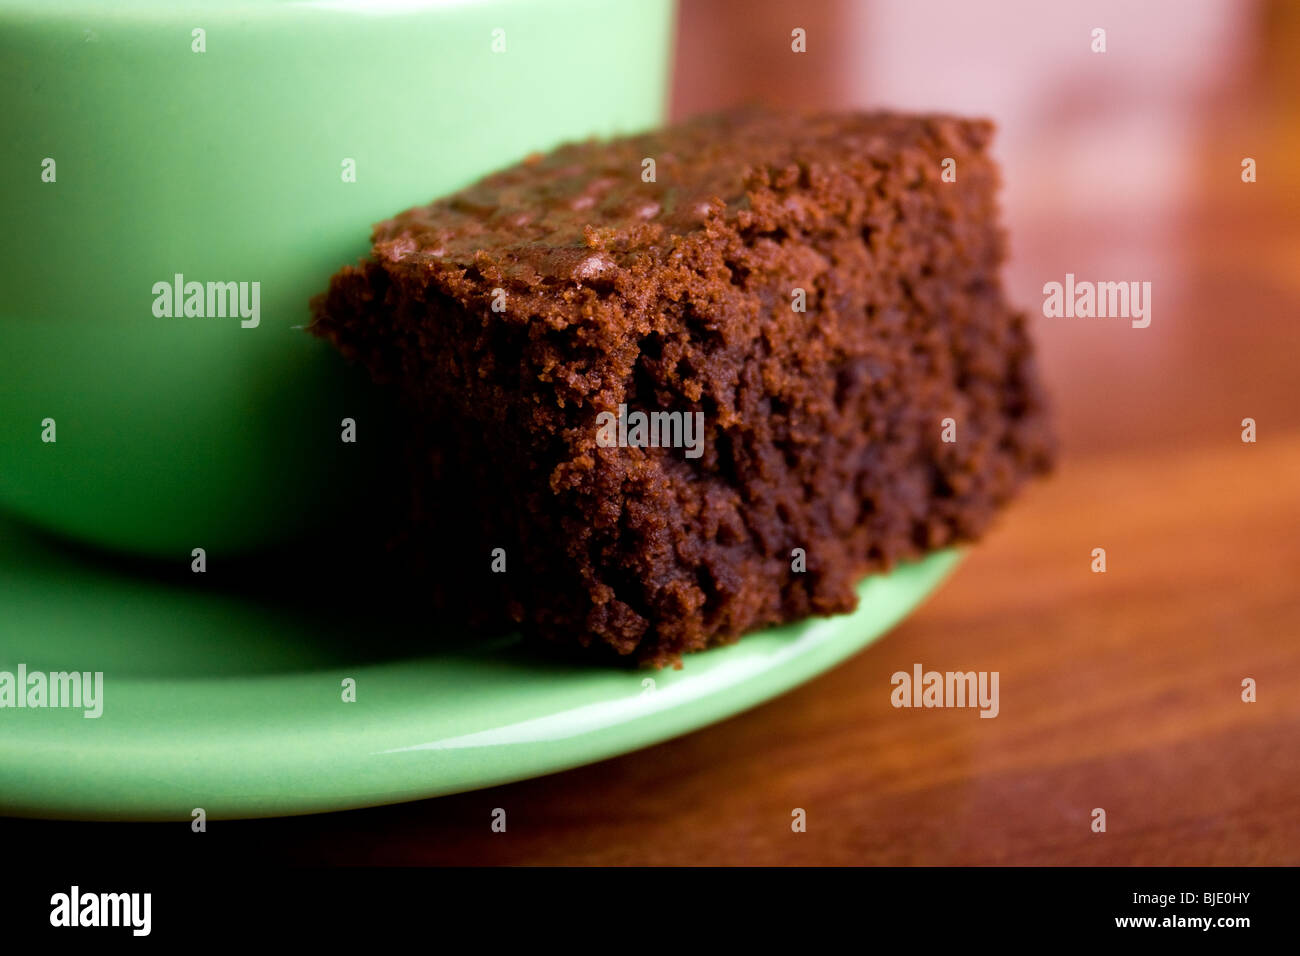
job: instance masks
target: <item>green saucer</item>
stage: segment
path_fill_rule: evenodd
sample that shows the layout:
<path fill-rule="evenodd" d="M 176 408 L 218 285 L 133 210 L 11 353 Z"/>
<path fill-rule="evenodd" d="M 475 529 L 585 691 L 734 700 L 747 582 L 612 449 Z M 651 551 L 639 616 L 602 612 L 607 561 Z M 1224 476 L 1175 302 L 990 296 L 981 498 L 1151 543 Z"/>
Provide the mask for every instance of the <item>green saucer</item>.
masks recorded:
<path fill-rule="evenodd" d="M 708 725 L 778 695 L 836 664 L 891 628 L 939 584 L 960 557 L 948 550 L 864 582 L 857 612 L 754 633 L 736 645 L 690 656 L 681 670 L 634 671 L 556 661 L 509 638 L 484 642 L 434 634 L 400 603 L 348 586 L 275 571 L 278 563 L 243 568 L 239 576 L 139 564 L 113 571 L 102 556 L 75 550 L 8 521 L 0 521 L 0 670 L 102 672 L 101 717 L 86 717 L 83 708 L 0 708 L 0 814 L 52 818 L 189 820 L 197 807 L 213 819 L 301 814 L 402 802 L 524 779 L 625 753 Z M 355 680 L 355 702 L 344 702 L 344 681 Z"/>

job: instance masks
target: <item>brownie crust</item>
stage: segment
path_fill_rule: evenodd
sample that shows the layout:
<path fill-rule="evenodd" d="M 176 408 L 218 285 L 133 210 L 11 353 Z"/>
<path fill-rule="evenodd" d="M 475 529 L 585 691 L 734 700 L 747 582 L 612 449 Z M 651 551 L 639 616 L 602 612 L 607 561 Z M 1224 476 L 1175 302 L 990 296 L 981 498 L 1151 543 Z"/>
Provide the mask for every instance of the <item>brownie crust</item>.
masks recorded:
<path fill-rule="evenodd" d="M 742 111 L 609 142 L 573 143 L 490 176 L 466 190 L 375 226 L 371 256 L 339 272 L 314 304 L 311 329 L 400 391 L 412 417 L 409 543 L 426 565 L 431 601 L 473 603 L 488 624 L 507 619 L 535 639 L 660 666 L 758 627 L 854 609 L 860 577 L 941 547 L 976 539 L 1025 480 L 1050 468 L 1053 446 L 1024 316 L 1005 304 L 998 272 L 1003 254 L 988 122 L 954 117 Z M 601 415 L 621 408 L 703 414 L 704 443 L 698 458 L 675 448 L 605 447 L 597 440 Z M 491 570 L 494 548 L 504 548 L 505 572 Z M 956 182 L 944 181 L 945 159 L 955 162 Z"/>

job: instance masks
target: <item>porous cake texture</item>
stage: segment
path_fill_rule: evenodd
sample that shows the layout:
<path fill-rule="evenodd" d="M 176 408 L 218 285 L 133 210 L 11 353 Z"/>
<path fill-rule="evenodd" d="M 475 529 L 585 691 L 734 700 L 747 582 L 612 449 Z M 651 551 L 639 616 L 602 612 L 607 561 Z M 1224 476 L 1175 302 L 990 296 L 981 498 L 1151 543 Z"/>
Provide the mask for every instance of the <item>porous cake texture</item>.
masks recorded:
<path fill-rule="evenodd" d="M 1006 304 L 998 276 L 1004 245 L 996 207 L 997 171 L 988 154 L 991 123 L 939 115 L 748 111 L 704 118 L 645 135 L 562 146 L 374 227 L 371 256 L 339 272 L 314 304 L 313 330 L 400 391 L 413 417 L 410 537 L 429 561 L 430 600 L 470 602 L 489 617 L 504 616 L 535 638 L 659 666 L 763 626 L 852 610 L 860 578 L 931 550 L 977 538 L 1026 479 L 1049 468 L 1053 450 L 1024 316 Z"/>

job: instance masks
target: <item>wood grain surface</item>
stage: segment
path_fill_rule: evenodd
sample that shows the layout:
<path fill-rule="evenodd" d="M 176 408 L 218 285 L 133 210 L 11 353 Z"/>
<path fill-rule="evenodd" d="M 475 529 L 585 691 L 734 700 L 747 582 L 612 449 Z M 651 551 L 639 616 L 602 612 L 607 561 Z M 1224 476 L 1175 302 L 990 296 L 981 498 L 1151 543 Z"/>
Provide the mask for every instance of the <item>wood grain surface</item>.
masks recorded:
<path fill-rule="evenodd" d="M 1194 180 L 1172 214 L 1134 239 L 1133 263 L 1160 262 L 1156 314 L 1149 330 L 1099 321 L 1034 319 L 1064 441 L 1059 471 L 1014 505 L 938 594 L 888 636 L 816 681 L 741 716 L 650 749 L 550 777 L 408 805 L 308 818 L 213 825 L 203 843 L 212 859 L 329 863 L 474 864 L 1300 864 L 1300 242 L 1294 103 L 1239 92 L 1198 123 Z M 1069 271 L 1094 274 L 1113 258 L 1116 223 L 1021 211 L 1012 216 L 1011 297 L 1039 313 L 1042 282 Z M 0 821 L 0 840 L 8 846 L 90 846 L 140 857 L 193 854 L 187 826 L 116 826 Z M 984 720 L 971 710 L 894 709 L 889 675 L 917 664 L 939 670 L 998 670 L 1001 714 Z M 1260 158 L 1260 182 L 1242 184 L 1239 162 L 1246 154 Z M 489 814 L 496 806 L 508 810 L 509 832 L 492 834 Z M 1258 422 L 1258 442 L 1240 441 L 1245 416 Z M 1091 571 L 1091 551 L 1106 548 L 1107 573 Z M 807 832 L 791 832 L 792 809 L 806 810 Z M 1093 808 L 1107 811 L 1106 833 L 1091 830 Z M 1244 678 L 1257 682 L 1257 702 L 1242 702 Z"/>

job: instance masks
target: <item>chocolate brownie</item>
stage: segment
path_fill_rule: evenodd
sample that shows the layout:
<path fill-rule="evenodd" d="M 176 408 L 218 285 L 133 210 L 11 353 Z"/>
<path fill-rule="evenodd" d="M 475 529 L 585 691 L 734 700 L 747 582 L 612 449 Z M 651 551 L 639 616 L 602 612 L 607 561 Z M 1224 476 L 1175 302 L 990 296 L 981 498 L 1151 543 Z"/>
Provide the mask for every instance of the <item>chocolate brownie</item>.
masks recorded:
<path fill-rule="evenodd" d="M 989 122 L 938 115 L 795 113 L 745 110 L 607 142 L 573 143 L 505 169 L 456 194 L 376 225 L 370 257 L 339 272 L 315 303 L 312 329 L 399 390 L 412 414 L 411 526 L 417 548 L 430 558 L 429 590 L 507 618 L 535 638 L 658 666 L 768 625 L 852 610 L 863 575 L 979 535 L 1026 479 L 1049 468 L 1053 450 L 1024 316 L 1005 303 L 998 273 L 1003 254 Z"/>

